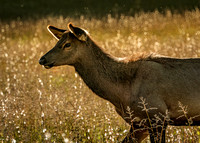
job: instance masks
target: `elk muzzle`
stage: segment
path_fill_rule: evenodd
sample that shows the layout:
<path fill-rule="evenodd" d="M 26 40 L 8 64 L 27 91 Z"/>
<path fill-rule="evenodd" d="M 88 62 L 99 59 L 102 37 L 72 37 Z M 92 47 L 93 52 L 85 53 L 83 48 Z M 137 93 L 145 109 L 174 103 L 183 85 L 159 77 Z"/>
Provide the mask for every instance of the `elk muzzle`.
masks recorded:
<path fill-rule="evenodd" d="M 50 63 L 49 65 L 45 57 L 43 56 L 42 56 L 39 61 L 39 64 L 42 65 L 47 69 L 49 69 L 54 66 L 54 63 Z"/>
<path fill-rule="evenodd" d="M 43 56 L 42 56 L 39 61 L 40 66 L 41 65 L 45 65 L 43 64 L 47 63 L 47 61 L 45 57 Z"/>

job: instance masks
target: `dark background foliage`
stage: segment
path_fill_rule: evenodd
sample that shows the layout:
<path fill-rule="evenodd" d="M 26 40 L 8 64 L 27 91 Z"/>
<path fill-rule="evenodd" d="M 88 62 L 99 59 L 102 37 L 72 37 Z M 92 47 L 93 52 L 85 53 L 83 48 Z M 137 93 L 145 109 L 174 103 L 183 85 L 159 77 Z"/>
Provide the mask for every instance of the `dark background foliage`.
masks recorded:
<path fill-rule="evenodd" d="M 100 17 L 104 16 L 108 14 L 114 15 L 114 16 L 123 14 L 126 15 L 133 15 L 137 12 L 143 11 L 146 12 L 153 11 L 157 10 L 162 13 L 165 13 L 166 9 L 168 9 L 174 12 L 182 13 L 186 10 L 192 10 L 196 8 L 200 8 L 200 0 L 98 0 L 43 0 L 0 0 L 0 20 L 17 19 L 32 18 L 36 18 L 45 16 L 50 15 L 59 15 L 77 17 L 80 15 L 95 17 Z"/>

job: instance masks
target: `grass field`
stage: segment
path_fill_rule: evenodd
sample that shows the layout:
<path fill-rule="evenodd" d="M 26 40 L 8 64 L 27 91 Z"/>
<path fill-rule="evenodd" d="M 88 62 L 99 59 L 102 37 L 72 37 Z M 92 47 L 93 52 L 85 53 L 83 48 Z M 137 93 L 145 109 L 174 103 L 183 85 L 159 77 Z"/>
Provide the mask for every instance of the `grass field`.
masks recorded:
<path fill-rule="evenodd" d="M 39 58 L 56 44 L 56 40 L 46 31 L 46 26 L 50 24 L 62 28 L 66 28 L 69 21 L 76 25 L 87 29 L 93 39 L 109 53 L 116 56 L 121 57 L 134 54 L 136 56 L 141 53 L 146 53 L 148 54 L 155 53 L 167 56 L 182 58 L 187 57 L 200 57 L 200 11 L 196 10 L 192 12 L 187 12 L 183 15 L 176 14 L 172 15 L 170 11 L 167 11 L 165 16 L 157 12 L 149 13 L 143 13 L 133 16 L 122 16 L 115 18 L 109 15 L 101 19 L 86 18 L 82 16 L 80 18 L 58 17 L 47 17 L 36 20 L 28 20 L 22 21 L 18 20 L 7 22 L 1 22 L 0 33 L 0 122 L 0 142 L 66 142 L 118 142 L 124 138 L 130 128 L 115 111 L 113 105 L 93 94 L 86 86 L 81 79 L 75 72 L 73 68 L 68 66 L 58 67 L 47 70 L 38 64 Z M 167 132 L 167 142 L 199 142 L 200 138 L 200 127 L 175 127 L 169 126 Z"/>

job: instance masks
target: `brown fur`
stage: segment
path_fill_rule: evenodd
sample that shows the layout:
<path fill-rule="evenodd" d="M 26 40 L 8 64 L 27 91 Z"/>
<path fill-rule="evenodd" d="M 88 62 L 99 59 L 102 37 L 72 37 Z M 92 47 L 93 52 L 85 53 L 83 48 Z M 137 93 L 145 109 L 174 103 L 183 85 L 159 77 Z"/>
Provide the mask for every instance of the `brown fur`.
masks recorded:
<path fill-rule="evenodd" d="M 165 142 L 165 131 L 167 124 L 176 125 L 186 125 L 189 121 L 184 117 L 182 117 L 183 113 L 179 112 L 180 108 L 177 102 L 180 102 L 184 105 L 188 105 L 188 110 L 187 117 L 194 117 L 191 125 L 200 125 L 200 87 L 200 59 L 178 59 L 151 55 L 149 56 L 141 56 L 137 58 L 124 58 L 123 60 L 115 58 L 105 52 L 81 29 L 70 24 L 69 25 L 70 32 L 64 32 L 57 45 L 40 59 L 40 64 L 45 66 L 46 68 L 50 68 L 54 66 L 67 65 L 74 66 L 76 70 L 90 89 L 99 96 L 111 102 L 115 107 L 117 112 L 125 121 L 131 125 L 130 132 L 124 140 L 124 142 L 134 142 L 131 137 L 134 137 L 137 142 L 141 142 L 147 135 L 147 131 L 149 131 L 151 142 Z M 149 110 L 148 115 L 150 119 L 154 118 L 156 114 L 160 114 L 165 115 L 168 110 L 168 114 L 164 117 L 168 117 L 172 120 L 168 122 L 163 116 L 159 117 L 165 121 L 165 124 L 158 122 L 156 128 L 152 128 L 149 122 L 146 122 L 140 126 L 141 121 L 147 118 L 147 114 L 139 107 L 142 98 L 146 100 L 148 108 L 155 106 L 156 110 Z M 127 112 L 127 108 L 128 106 L 133 113 L 134 123 Z M 71 47 L 67 48 L 63 48 L 65 43 L 71 43 Z M 152 124 L 155 123 L 152 119 Z M 58 30 L 59 33 L 62 30 Z M 162 132 L 162 137 L 160 136 Z"/>

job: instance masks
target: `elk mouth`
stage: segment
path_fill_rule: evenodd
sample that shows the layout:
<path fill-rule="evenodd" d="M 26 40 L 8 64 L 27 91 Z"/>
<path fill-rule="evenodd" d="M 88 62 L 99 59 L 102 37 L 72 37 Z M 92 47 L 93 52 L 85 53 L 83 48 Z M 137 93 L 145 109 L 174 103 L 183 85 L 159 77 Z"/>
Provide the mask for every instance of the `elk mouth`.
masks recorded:
<path fill-rule="evenodd" d="M 54 65 L 54 63 L 50 63 L 52 64 L 45 65 L 43 66 L 47 69 L 49 69 L 53 67 Z"/>

